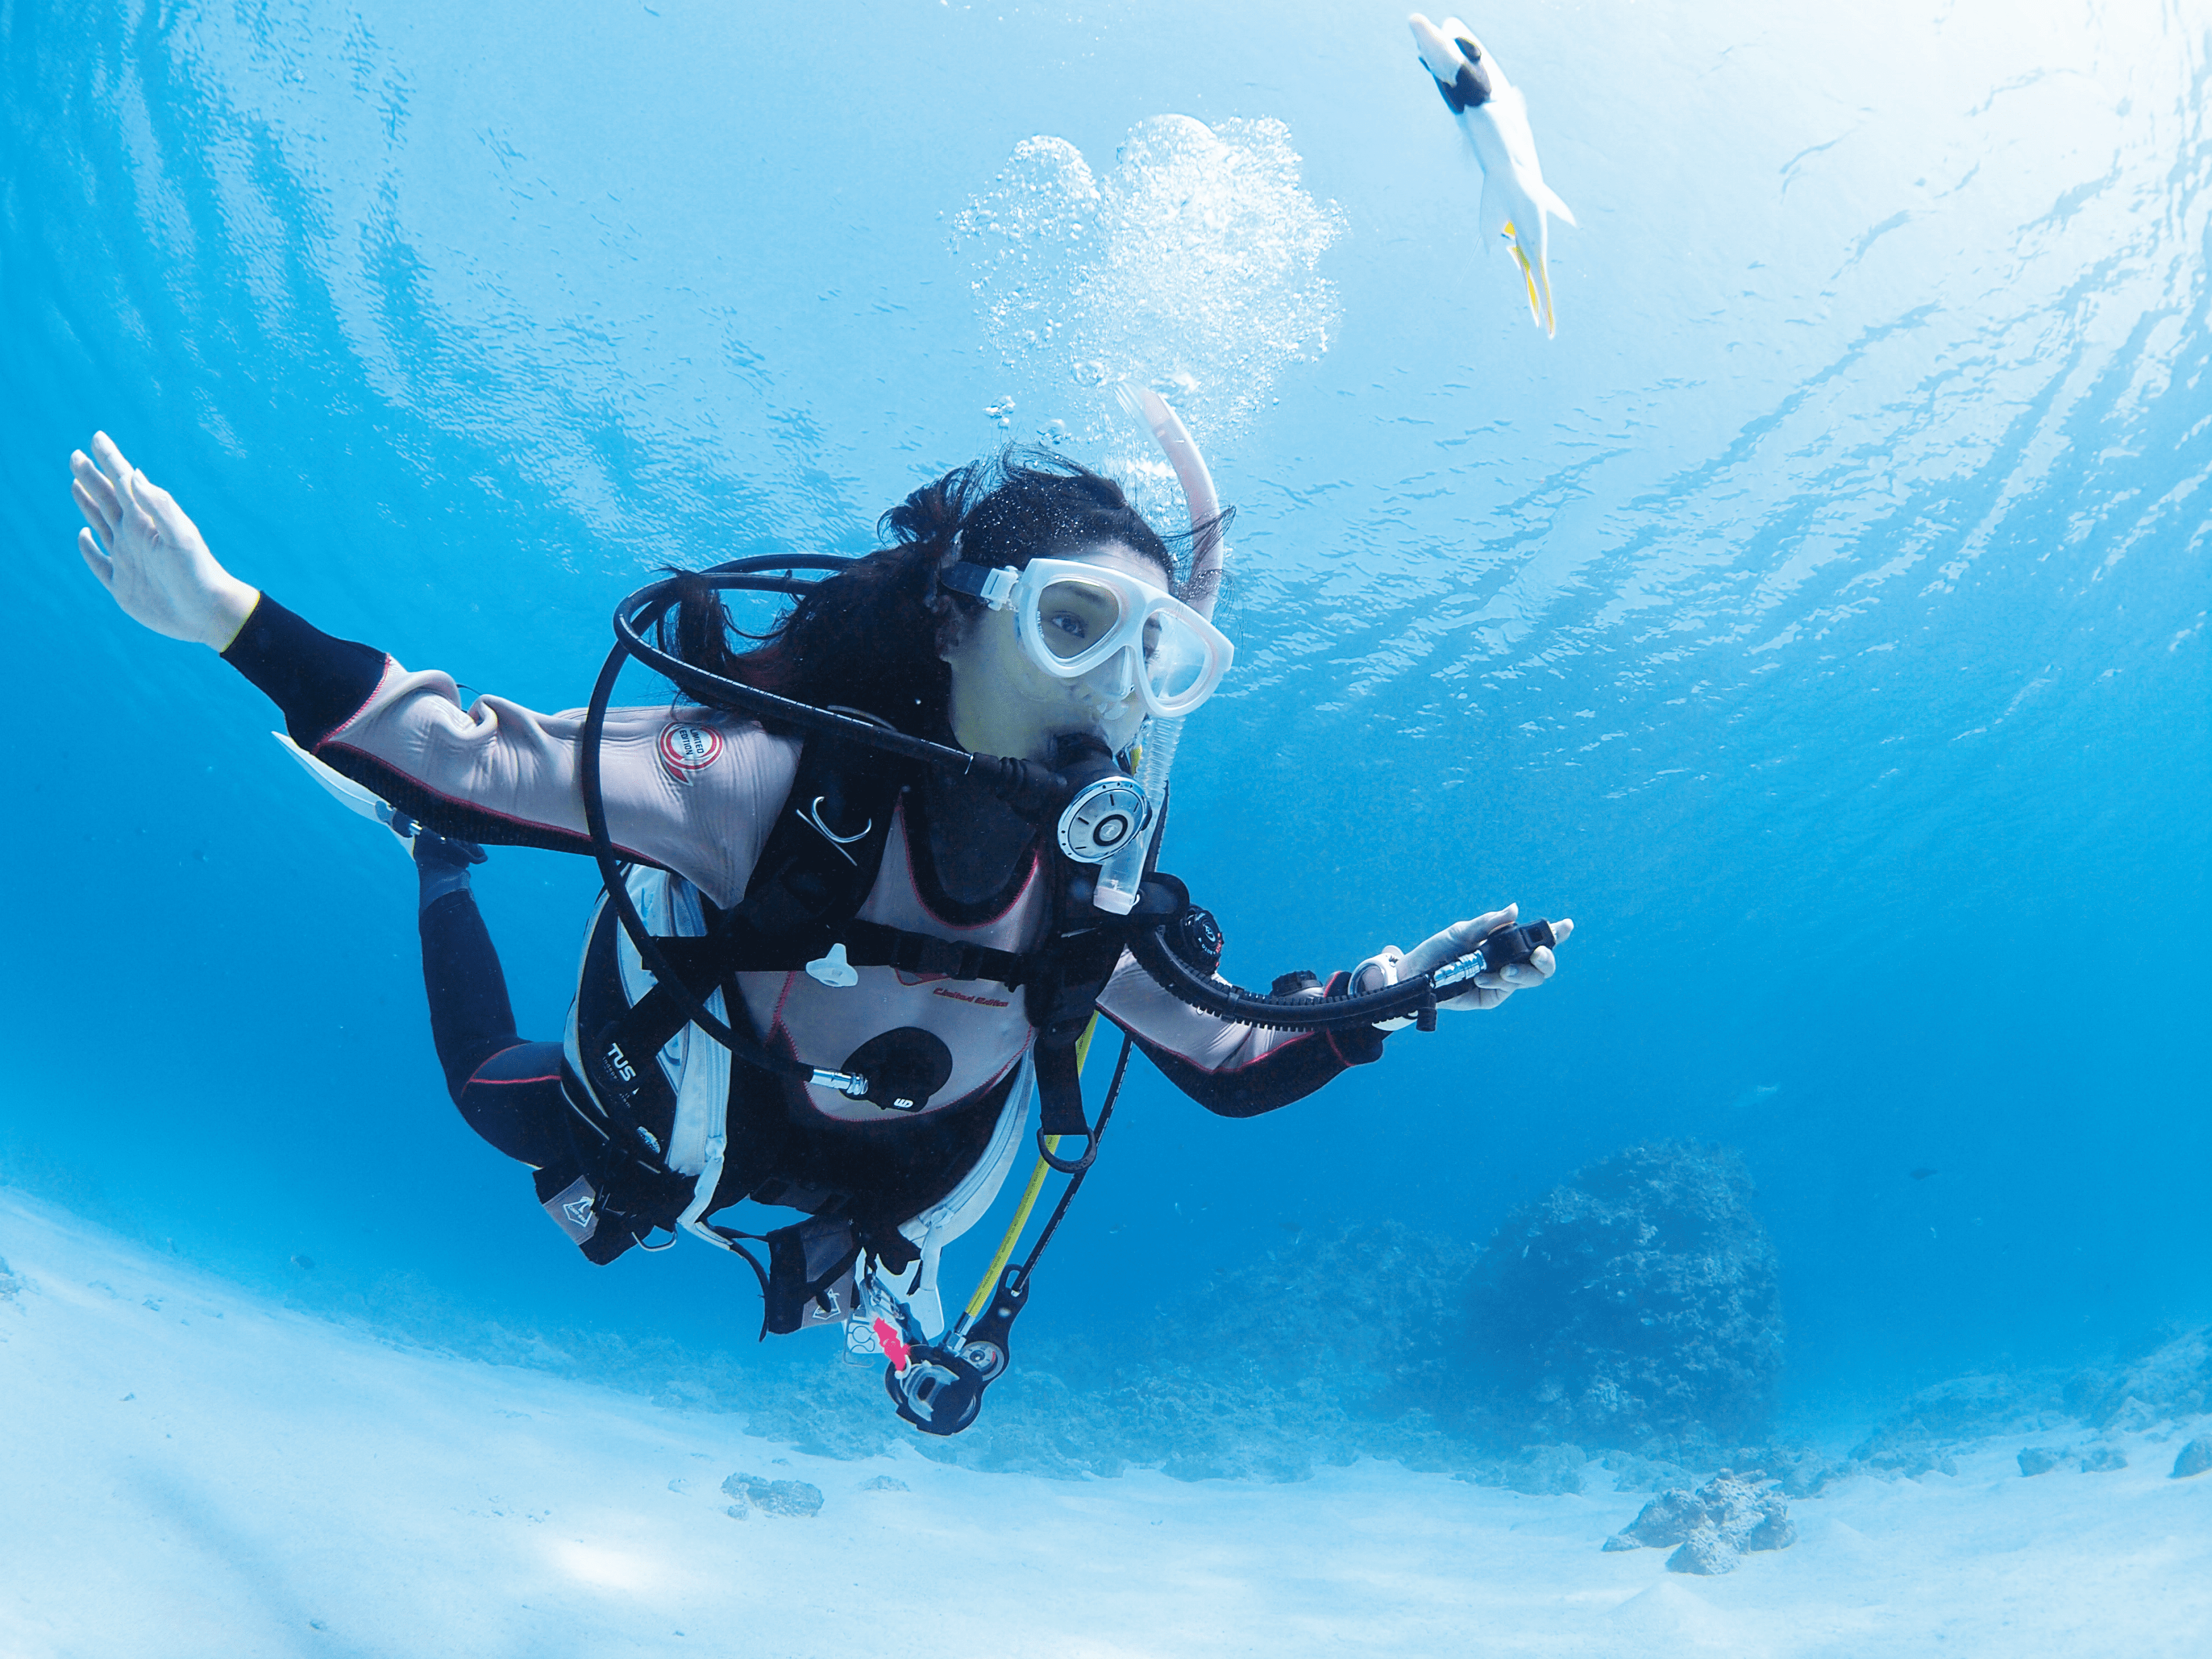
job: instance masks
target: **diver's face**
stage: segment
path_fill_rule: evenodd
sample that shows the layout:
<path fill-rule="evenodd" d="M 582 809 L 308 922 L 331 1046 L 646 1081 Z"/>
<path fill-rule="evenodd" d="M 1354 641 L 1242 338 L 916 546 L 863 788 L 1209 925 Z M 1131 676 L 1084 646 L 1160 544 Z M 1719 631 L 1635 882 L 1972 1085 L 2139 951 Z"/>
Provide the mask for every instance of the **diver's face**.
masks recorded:
<path fill-rule="evenodd" d="M 1116 753 L 1135 738 L 1145 711 L 1120 653 L 1084 678 L 1067 681 L 1047 673 L 1032 661 L 1020 642 L 1012 610 L 969 615 L 956 642 L 941 653 L 951 674 L 951 718 L 955 737 L 969 751 L 1048 762 L 1054 738 L 1071 733 L 1096 733 Z M 1158 566 L 1120 542 L 1108 542 L 1054 556 L 1113 569 L 1164 589 L 1167 580 Z M 1040 627 L 1079 633 L 1112 625 L 1113 617 L 1040 616 Z"/>

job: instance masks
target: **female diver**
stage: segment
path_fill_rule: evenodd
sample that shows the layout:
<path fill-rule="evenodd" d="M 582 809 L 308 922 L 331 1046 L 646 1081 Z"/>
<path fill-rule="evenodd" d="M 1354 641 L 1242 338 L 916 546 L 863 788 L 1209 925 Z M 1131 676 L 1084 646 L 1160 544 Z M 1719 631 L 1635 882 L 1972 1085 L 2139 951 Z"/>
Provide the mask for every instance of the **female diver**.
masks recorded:
<path fill-rule="evenodd" d="M 1232 1117 L 1272 1110 L 1381 1055 L 1384 1032 L 1412 1019 L 1304 1031 L 1236 1018 L 1208 994 L 1219 935 L 1195 908 L 1174 917 L 1194 968 L 1147 969 L 1091 904 L 1093 877 L 1020 792 L 732 706 L 664 705 L 549 716 L 489 696 L 463 709 L 453 679 L 322 633 L 222 568 L 189 518 L 102 434 L 71 459 L 83 559 L 126 614 L 159 634 L 210 645 L 279 705 L 297 747 L 388 803 L 393 828 L 413 837 L 432 1030 L 454 1101 L 486 1141 L 533 1170 L 541 1205 L 595 1262 L 678 1228 L 746 1255 L 714 1213 L 749 1198 L 805 1217 L 766 1236 L 768 1330 L 836 1321 L 882 1339 L 902 1416 L 936 1433 L 964 1426 L 1006 1353 L 950 1335 L 936 1285 L 939 1252 L 988 1208 L 1018 1152 L 1034 1078 L 1047 1132 L 1095 1137 L 1073 1085 L 1074 1042 L 1096 1010 L 1200 1105 Z M 955 470 L 884 515 L 885 547 L 806 588 L 755 649 L 738 653 L 716 588 L 679 580 L 657 634 L 669 655 L 713 677 L 938 744 L 937 756 L 1005 758 L 1002 776 L 1112 772 L 1147 720 L 1177 720 L 1210 696 L 1231 657 L 1230 643 L 1176 593 L 1176 556 L 1110 479 L 1055 457 Z M 466 875 L 478 842 L 588 851 L 587 785 L 621 881 L 596 912 L 564 1042 L 522 1040 Z M 1256 1018 L 1437 975 L 1516 919 L 1511 907 L 1452 925 L 1407 953 L 1387 947 L 1346 973 L 1286 976 Z M 1426 1010 L 1487 1009 L 1553 973 L 1553 951 L 1521 938 L 1516 958 L 1425 1000 Z M 615 912 L 623 896 L 661 962 L 683 984 L 664 987 Z M 1010 1271 L 991 1315 L 1008 1322 L 1027 1288 Z M 1218 533 L 1194 498 L 1194 540 Z"/>

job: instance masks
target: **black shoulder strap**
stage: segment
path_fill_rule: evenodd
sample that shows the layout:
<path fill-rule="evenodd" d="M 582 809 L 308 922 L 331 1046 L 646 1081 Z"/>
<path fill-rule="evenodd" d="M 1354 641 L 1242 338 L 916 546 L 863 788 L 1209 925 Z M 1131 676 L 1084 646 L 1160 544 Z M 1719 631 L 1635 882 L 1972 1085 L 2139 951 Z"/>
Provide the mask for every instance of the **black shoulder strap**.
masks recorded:
<path fill-rule="evenodd" d="M 1168 877 L 1170 890 L 1154 883 L 1167 804 L 1162 801 L 1163 819 L 1147 852 L 1138 905 L 1126 917 L 1110 917 L 1089 904 L 1087 891 L 1070 892 L 1064 869 L 1055 881 L 1054 933 L 1030 973 L 1024 994 L 1030 1019 L 1037 1032 L 1033 1052 L 1040 1105 L 1038 1150 L 1045 1163 L 1070 1176 L 1079 1176 L 1096 1157 L 1097 1135 L 1085 1116 L 1076 1048 L 1125 948 L 1137 929 L 1162 921 L 1159 907 L 1188 898 L 1181 884 Z M 1045 1142 L 1053 1136 L 1080 1136 L 1087 1143 L 1079 1159 L 1061 1159 Z"/>
<path fill-rule="evenodd" d="M 818 738 L 807 742 L 790 793 L 757 860 L 741 904 L 726 915 L 727 932 L 775 940 L 806 927 L 841 922 L 856 915 L 876 883 L 900 791 L 908 781 L 908 766 L 885 756 L 862 757 L 843 744 Z"/>
<path fill-rule="evenodd" d="M 855 769 L 840 764 L 836 746 L 819 740 L 809 745 L 790 795 L 757 862 L 744 899 L 729 912 L 714 912 L 704 937 L 661 939 L 661 951 L 687 984 L 701 995 L 736 971 L 796 971 L 842 944 L 852 968 L 890 967 L 906 973 L 994 981 L 1015 991 L 1023 988 L 1037 966 L 1038 957 L 856 919 L 877 881 L 903 775 L 886 775 L 884 765 Z"/>

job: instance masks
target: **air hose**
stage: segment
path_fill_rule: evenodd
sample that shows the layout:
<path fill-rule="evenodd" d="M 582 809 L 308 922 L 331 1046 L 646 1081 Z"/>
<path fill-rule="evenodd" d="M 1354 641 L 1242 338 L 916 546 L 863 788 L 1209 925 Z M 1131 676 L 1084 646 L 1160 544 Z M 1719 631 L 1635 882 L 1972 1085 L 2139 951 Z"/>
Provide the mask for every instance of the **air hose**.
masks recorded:
<path fill-rule="evenodd" d="M 1468 955 L 1435 970 L 1375 991 L 1338 997 L 1316 997 L 1302 991 L 1261 994 L 1233 985 L 1187 962 L 1169 941 L 1171 924 L 1146 928 L 1133 936 L 1130 948 L 1139 966 L 1161 987 L 1192 1007 L 1224 1020 L 1272 1030 L 1301 1031 L 1346 1030 L 1410 1018 L 1423 1030 L 1432 1030 L 1437 1006 L 1473 989 L 1476 976 L 1528 961 L 1535 950 L 1556 943 L 1549 921 L 1539 920 L 1525 926 L 1505 925 L 1487 934 Z"/>
<path fill-rule="evenodd" d="M 975 753 L 899 732 L 892 726 L 793 700 L 714 673 L 655 647 L 643 635 L 690 589 L 739 590 L 803 595 L 814 583 L 764 577 L 758 573 L 800 568 L 842 570 L 854 561 L 831 556 L 773 555 L 732 562 L 702 573 L 665 579 L 631 593 L 617 608 L 612 622 L 617 642 L 608 661 L 611 671 L 627 655 L 661 675 L 701 705 L 730 709 L 825 737 L 849 740 L 976 781 L 1024 816 L 1042 820 L 1065 805 L 1077 787 L 1059 772 L 1033 761 Z"/>

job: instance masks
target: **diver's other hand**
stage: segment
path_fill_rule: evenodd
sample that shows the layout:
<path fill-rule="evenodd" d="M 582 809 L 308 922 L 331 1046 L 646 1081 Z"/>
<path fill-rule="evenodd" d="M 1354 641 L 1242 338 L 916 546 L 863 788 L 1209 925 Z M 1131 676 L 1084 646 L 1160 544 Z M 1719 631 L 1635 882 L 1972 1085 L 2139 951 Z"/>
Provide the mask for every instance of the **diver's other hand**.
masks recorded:
<path fill-rule="evenodd" d="M 1452 924 L 1406 953 L 1389 945 L 1355 969 L 1352 989 L 1362 993 L 1378 989 L 1438 969 L 1468 954 L 1491 933 L 1517 921 L 1518 908 L 1517 904 Z M 1516 990 L 1533 988 L 1550 978 L 1558 967 L 1554 947 L 1539 946 L 1528 961 L 1475 976 L 1474 988 L 1438 1004 L 1440 1011 L 1471 1011 L 1494 1008 Z M 1551 923 L 1557 945 L 1565 945 L 1574 927 L 1571 919 Z M 1386 1029 L 1395 1030 L 1411 1020 L 1385 1022 Z"/>
<path fill-rule="evenodd" d="M 80 450 L 71 454 L 72 495 L 88 526 L 78 533 L 78 546 L 87 565 L 129 617 L 166 637 L 203 642 L 221 652 L 232 643 L 260 597 L 258 591 L 230 575 L 214 558 L 199 531 L 169 494 L 135 470 L 106 433 L 95 433 L 90 457 Z"/>

